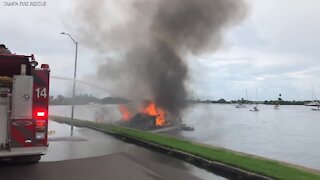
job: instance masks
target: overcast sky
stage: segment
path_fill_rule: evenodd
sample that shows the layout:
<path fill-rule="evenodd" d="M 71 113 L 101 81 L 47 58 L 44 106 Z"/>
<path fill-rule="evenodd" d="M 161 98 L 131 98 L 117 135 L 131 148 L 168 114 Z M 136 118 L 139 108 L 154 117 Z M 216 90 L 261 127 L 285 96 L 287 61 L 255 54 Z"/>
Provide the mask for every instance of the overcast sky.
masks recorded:
<path fill-rule="evenodd" d="M 258 100 L 276 99 L 281 92 L 284 99 L 290 100 L 294 99 L 298 100 L 311 99 L 313 86 L 314 98 L 320 98 L 320 10 L 320 0 L 314 0 L 247 0 L 249 7 L 248 17 L 239 25 L 226 32 L 224 46 L 215 53 L 193 57 L 189 60 L 190 80 L 187 84 L 192 98 L 207 99 L 214 99 L 225 98 L 229 100 L 244 97 L 247 88 L 249 99 L 256 99 L 256 88 L 258 93 Z M 74 43 L 67 37 L 59 33 L 63 31 L 69 32 L 76 40 L 79 35 L 72 27 L 72 11 L 74 11 L 75 0 L 45 0 L 46 6 L 35 7 L 17 6 L 5 6 L 5 2 L 14 2 L 11 0 L 0 0 L 0 43 L 6 44 L 12 52 L 19 54 L 35 54 L 37 59 L 41 63 L 46 63 L 50 64 L 52 76 L 72 78 L 73 74 L 74 60 Z M 78 76 L 80 80 L 95 82 L 92 78 L 96 72 L 99 62 L 94 61 L 95 51 L 87 48 L 80 40 L 79 44 L 78 69 Z M 52 79 L 51 88 L 51 95 L 63 94 L 71 95 L 71 84 L 60 80 Z M 78 91 L 82 93 L 93 93 L 99 96 L 107 96 L 107 92 L 88 85 L 80 85 Z"/>

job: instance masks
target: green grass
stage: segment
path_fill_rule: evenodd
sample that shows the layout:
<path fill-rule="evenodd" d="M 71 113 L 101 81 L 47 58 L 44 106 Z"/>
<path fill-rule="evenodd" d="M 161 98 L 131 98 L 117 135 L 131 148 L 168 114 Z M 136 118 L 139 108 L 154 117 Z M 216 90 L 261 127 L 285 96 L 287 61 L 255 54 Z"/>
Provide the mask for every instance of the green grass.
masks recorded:
<path fill-rule="evenodd" d="M 128 128 L 105 124 L 101 124 L 93 122 L 83 120 L 75 119 L 73 120 L 69 118 L 62 117 L 50 116 L 51 119 L 58 122 L 72 124 L 76 126 L 89 127 L 99 128 L 109 132 L 132 137 L 135 138 L 154 143 L 185 152 L 210 160 L 219 162 L 252 172 L 270 177 L 277 179 L 285 179 L 292 180 L 296 179 L 303 180 L 309 180 L 320 179 L 320 175 L 318 171 L 315 171 L 304 168 L 298 167 L 277 161 L 251 155 L 241 153 L 221 148 L 210 146 L 189 141 L 166 136 L 165 135 L 155 134 Z"/>

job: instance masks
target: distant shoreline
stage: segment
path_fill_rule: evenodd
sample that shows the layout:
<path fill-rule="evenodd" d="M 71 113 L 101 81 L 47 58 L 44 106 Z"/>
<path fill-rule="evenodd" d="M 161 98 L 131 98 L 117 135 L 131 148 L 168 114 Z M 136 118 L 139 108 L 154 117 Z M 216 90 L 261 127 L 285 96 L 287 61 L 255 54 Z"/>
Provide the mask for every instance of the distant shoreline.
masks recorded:
<path fill-rule="evenodd" d="M 54 98 L 52 95 L 50 98 L 50 105 L 72 105 L 73 103 L 76 105 L 102 104 L 127 104 L 132 103 L 132 101 L 128 99 L 120 97 L 112 97 L 98 98 L 91 95 L 83 94 L 85 95 L 77 95 L 74 100 L 70 97 L 65 97 L 60 95 Z M 273 105 L 277 104 L 282 105 L 304 105 L 309 103 L 313 101 L 309 100 L 298 101 L 294 100 L 290 101 L 281 99 L 273 100 L 255 101 L 242 99 L 236 100 L 231 100 L 229 101 L 222 98 L 223 99 L 215 100 L 202 100 L 198 99 L 196 100 L 190 99 L 192 100 L 186 100 L 186 104 L 193 104 L 197 103 L 208 104 L 258 104 Z"/>

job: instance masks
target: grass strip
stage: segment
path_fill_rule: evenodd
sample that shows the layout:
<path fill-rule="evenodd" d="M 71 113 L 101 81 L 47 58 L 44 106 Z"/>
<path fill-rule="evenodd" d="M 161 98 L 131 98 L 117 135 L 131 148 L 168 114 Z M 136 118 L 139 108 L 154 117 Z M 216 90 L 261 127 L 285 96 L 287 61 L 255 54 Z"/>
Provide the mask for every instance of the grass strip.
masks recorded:
<path fill-rule="evenodd" d="M 58 122 L 63 123 L 72 124 L 76 126 L 87 127 L 92 127 L 102 129 L 108 132 L 128 136 L 157 144 L 174 149 L 182 151 L 188 153 L 213 161 L 219 162 L 225 164 L 255 173 L 277 179 L 300 180 L 309 180 L 320 179 L 320 175 L 319 171 L 309 169 L 284 163 L 277 161 L 255 156 L 237 152 L 229 150 L 222 148 L 210 146 L 189 141 L 175 138 L 159 134 L 156 134 L 129 128 L 121 127 L 113 125 L 96 123 L 91 121 L 67 118 L 66 117 L 50 116 L 50 119 Z"/>

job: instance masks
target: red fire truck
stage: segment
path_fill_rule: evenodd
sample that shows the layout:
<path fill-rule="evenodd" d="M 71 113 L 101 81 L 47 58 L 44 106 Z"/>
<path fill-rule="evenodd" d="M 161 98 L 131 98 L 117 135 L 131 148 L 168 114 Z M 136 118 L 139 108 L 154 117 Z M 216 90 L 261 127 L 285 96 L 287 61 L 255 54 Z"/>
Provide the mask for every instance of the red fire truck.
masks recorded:
<path fill-rule="evenodd" d="M 48 110 L 49 88 L 49 76 L 50 72 L 48 64 L 43 64 L 38 68 L 38 64 L 33 55 L 29 56 L 10 54 L 2 54 L 0 53 L 0 161 L 21 162 L 38 162 L 42 156 L 46 153 L 48 146 L 47 134 L 48 128 Z"/>

